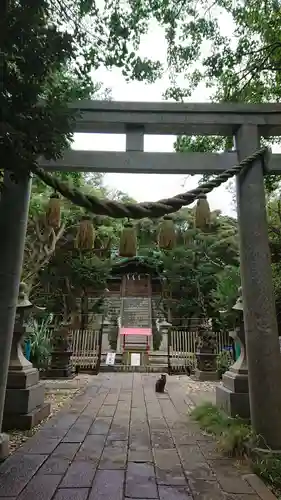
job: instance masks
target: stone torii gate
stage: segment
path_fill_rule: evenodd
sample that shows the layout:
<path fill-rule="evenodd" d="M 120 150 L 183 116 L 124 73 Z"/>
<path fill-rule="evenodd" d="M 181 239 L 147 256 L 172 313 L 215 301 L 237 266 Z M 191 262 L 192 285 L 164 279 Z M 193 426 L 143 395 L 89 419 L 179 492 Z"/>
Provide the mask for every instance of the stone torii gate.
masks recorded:
<path fill-rule="evenodd" d="M 221 173 L 260 149 L 260 137 L 281 136 L 281 104 L 192 104 L 85 101 L 80 101 L 70 107 L 78 111 L 75 132 L 119 134 L 126 134 L 126 152 L 67 151 L 61 160 L 54 162 L 41 159 L 40 164 L 47 171 L 70 171 L 190 174 Z M 264 173 L 264 161 L 260 156 L 247 171 L 243 171 L 237 175 L 237 201 L 240 242 L 240 260 L 249 373 L 249 383 L 251 418 L 254 429 L 272 449 L 281 450 L 281 365 L 271 270 L 263 177 Z M 1 197 L 0 212 L 0 233 L 2 237 L 0 248 L 0 425 L 2 420 L 10 350 L 23 254 L 31 183 L 29 175 L 23 175 L 17 184 L 11 182 L 10 173 L 5 171 L 5 189 Z M 144 151 L 144 134 L 181 135 L 210 135 L 235 136 L 236 151 L 221 154 L 203 153 L 149 153 Z M 272 155 L 266 167 L 273 173 L 281 173 L 281 155 Z"/>

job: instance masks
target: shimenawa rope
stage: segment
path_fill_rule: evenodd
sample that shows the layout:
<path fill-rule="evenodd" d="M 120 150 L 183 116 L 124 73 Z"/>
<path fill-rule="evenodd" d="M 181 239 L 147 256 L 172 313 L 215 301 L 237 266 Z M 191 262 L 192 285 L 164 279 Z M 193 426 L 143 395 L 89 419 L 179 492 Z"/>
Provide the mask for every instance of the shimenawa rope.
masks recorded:
<path fill-rule="evenodd" d="M 194 189 L 167 199 L 161 199 L 155 202 L 131 203 L 125 203 L 104 199 L 100 199 L 93 195 L 89 195 L 82 192 L 78 189 L 69 185 L 68 183 L 61 181 L 47 172 L 37 165 L 33 165 L 30 170 L 42 180 L 46 184 L 74 204 L 84 208 L 85 210 L 96 214 L 109 216 L 115 218 L 128 218 L 132 219 L 151 218 L 158 218 L 177 211 L 183 207 L 189 205 L 197 199 L 200 195 L 210 193 L 214 188 L 218 187 L 233 176 L 250 167 L 257 159 L 262 158 L 265 167 L 271 150 L 265 146 L 244 159 L 238 164 L 220 174 L 215 178 L 201 185 Z"/>

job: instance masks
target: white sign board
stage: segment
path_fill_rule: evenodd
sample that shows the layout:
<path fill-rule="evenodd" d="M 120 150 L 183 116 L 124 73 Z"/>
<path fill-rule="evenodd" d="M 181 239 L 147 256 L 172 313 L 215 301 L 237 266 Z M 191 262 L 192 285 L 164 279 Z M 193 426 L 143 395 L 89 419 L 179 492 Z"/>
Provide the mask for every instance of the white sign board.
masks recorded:
<path fill-rule="evenodd" d="M 141 361 L 140 353 L 131 353 L 131 366 L 140 366 L 140 359 Z"/>
<path fill-rule="evenodd" d="M 115 361 L 116 353 L 112 352 L 108 352 L 110 353 L 107 353 L 106 361 L 106 365 L 114 365 L 115 363 Z"/>

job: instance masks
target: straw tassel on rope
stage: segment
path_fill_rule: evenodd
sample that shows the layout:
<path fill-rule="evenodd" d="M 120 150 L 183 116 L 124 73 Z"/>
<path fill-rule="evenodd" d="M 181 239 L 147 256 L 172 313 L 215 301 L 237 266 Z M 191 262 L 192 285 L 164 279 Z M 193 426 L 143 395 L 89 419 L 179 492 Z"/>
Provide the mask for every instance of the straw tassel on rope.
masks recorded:
<path fill-rule="evenodd" d="M 195 212 L 195 224 L 196 228 L 203 230 L 208 228 L 210 226 L 211 218 L 211 214 L 209 204 L 207 200 L 207 198 L 205 194 L 201 194 L 198 198 L 198 199 Z"/>
<path fill-rule="evenodd" d="M 158 241 L 158 245 L 160 249 L 164 249 L 168 250 L 173 249 L 176 244 L 176 234 L 174 222 L 172 218 L 168 216 L 164 216 L 159 226 Z"/>
<path fill-rule="evenodd" d="M 93 223 L 90 217 L 86 216 L 82 218 L 78 227 L 77 233 L 75 241 L 75 247 L 78 249 L 85 250 L 89 250 L 93 248 L 95 239 L 95 233 L 93 225 Z"/>
<path fill-rule="evenodd" d="M 49 201 L 46 207 L 46 211 L 45 216 L 46 224 L 54 229 L 58 229 L 60 227 L 61 223 L 61 205 L 59 196 L 57 193 L 53 193 L 50 197 Z"/>
<path fill-rule="evenodd" d="M 134 226 L 131 222 L 126 222 L 120 236 L 119 249 L 119 254 L 121 257 L 125 257 L 129 258 L 131 257 L 135 257 L 137 253 L 137 237 L 136 230 Z"/>

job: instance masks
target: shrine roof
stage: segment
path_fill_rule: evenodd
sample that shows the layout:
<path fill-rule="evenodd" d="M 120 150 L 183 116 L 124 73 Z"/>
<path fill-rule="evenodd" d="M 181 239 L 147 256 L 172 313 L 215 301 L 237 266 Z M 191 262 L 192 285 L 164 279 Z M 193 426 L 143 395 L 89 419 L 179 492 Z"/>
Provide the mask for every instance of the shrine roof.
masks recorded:
<path fill-rule="evenodd" d="M 159 277 L 159 273 L 155 265 L 149 262 L 149 258 L 147 258 L 140 256 L 129 258 L 120 258 L 112 264 L 111 275 L 114 276 L 127 273 L 134 272 L 145 274 L 150 274 L 151 276 L 155 276 Z"/>

